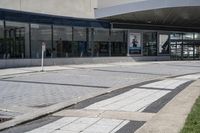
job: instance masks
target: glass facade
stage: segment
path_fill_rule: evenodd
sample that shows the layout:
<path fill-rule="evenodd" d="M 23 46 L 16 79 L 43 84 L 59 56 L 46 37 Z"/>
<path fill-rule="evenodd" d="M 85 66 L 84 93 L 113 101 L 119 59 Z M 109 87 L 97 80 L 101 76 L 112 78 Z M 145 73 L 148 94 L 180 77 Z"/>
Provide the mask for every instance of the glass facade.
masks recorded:
<path fill-rule="evenodd" d="M 66 26 L 62 25 L 50 24 L 28 23 L 9 21 L 0 20 L 0 59 L 17 59 L 30 58 L 37 59 L 41 58 L 42 43 L 46 44 L 45 58 L 55 58 L 86 57 L 96 57 L 119 56 L 125 56 L 128 54 L 131 56 L 170 56 L 172 60 L 183 60 L 200 59 L 200 33 L 185 32 L 159 32 L 155 31 L 135 30 L 114 29 L 104 28 Z"/>

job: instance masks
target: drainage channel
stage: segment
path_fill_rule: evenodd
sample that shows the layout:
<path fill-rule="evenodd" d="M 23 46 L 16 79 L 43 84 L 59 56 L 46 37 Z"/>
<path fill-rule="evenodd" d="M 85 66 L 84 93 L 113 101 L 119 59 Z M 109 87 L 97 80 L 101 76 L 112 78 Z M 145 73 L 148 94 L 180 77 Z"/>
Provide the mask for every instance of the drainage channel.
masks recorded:
<path fill-rule="evenodd" d="M 13 118 L 6 116 L 0 116 L 0 123 L 1 123 L 11 120 Z"/>

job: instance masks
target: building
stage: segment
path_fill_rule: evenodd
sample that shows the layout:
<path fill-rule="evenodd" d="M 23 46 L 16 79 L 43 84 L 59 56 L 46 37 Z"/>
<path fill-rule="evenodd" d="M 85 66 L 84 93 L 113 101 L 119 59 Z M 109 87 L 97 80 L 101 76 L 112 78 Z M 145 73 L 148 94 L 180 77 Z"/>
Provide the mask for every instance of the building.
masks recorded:
<path fill-rule="evenodd" d="M 46 62 L 47 65 L 78 62 L 89 62 L 94 58 L 100 60 L 98 57 L 103 57 L 104 60 L 110 57 L 124 57 L 128 56 L 132 59 L 143 60 L 193 60 L 200 59 L 200 0 L 111 0 L 0 0 L 0 68 L 18 66 L 22 66 L 39 65 L 41 56 L 42 42 L 46 43 L 46 51 L 45 55 L 47 59 Z"/>

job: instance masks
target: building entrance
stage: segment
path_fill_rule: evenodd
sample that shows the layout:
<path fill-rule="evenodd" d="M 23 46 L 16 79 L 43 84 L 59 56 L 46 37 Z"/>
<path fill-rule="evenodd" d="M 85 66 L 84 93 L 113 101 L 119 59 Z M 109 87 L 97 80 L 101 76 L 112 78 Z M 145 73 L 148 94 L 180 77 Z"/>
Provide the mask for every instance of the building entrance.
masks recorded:
<path fill-rule="evenodd" d="M 170 51 L 170 55 L 172 60 L 195 60 L 200 59 L 200 41 L 196 41 L 192 40 L 194 41 L 182 41 L 184 42 L 179 41 L 171 42 Z"/>

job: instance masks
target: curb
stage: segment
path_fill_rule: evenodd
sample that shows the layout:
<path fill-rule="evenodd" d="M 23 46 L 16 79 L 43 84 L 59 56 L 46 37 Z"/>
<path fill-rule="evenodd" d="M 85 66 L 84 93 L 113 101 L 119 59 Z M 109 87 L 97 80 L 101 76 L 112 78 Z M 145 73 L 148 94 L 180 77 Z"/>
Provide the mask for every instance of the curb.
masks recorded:
<path fill-rule="evenodd" d="M 164 107 L 149 121 L 146 122 L 141 128 L 136 131 L 136 133 L 179 133 L 183 127 L 189 113 L 190 113 L 193 106 L 196 100 L 200 95 L 200 78 L 199 80 L 195 81 L 181 92 Z"/>

